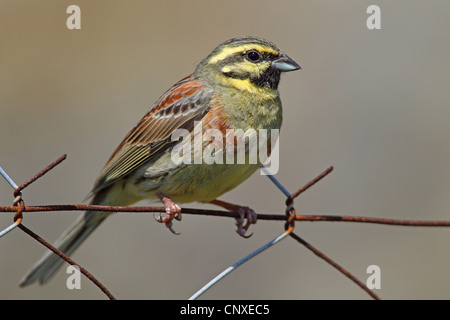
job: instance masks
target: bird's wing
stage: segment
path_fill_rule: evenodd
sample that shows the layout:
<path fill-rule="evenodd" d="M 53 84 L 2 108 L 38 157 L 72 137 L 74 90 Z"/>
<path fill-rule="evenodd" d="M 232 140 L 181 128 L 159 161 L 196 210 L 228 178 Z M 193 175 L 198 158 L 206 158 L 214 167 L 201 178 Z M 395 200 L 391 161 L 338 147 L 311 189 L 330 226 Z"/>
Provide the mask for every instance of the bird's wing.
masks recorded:
<path fill-rule="evenodd" d="M 110 185 L 119 179 L 132 172 L 148 160 L 158 152 L 165 149 L 173 143 L 170 138 L 173 132 L 179 128 L 184 128 L 192 132 L 194 121 L 200 121 L 207 113 L 211 107 L 211 100 L 213 96 L 213 90 L 209 88 L 201 81 L 192 76 L 188 76 L 174 85 L 156 102 L 152 108 L 126 136 L 122 142 L 114 152 L 102 170 L 93 187 L 92 194 Z"/>

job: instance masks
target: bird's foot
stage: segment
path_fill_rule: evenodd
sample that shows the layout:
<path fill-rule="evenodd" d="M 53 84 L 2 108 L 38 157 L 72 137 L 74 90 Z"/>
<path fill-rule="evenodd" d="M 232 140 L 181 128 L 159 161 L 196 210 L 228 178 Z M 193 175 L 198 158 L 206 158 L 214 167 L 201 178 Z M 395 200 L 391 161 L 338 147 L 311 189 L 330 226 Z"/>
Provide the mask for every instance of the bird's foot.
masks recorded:
<path fill-rule="evenodd" d="M 158 193 L 158 197 L 160 198 L 163 203 L 165 207 L 165 211 L 166 215 L 164 216 L 160 213 L 159 217 L 155 217 L 155 220 L 160 223 L 164 223 L 169 230 L 173 233 L 177 235 L 179 234 L 172 228 L 173 224 L 173 219 L 175 219 L 179 221 L 181 221 L 182 217 L 181 212 L 181 207 L 174 202 L 174 201 L 163 194 L 162 193 Z"/>
<path fill-rule="evenodd" d="M 252 209 L 246 206 L 242 206 L 233 204 L 219 200 L 212 200 L 211 203 L 222 207 L 233 212 L 238 212 L 239 216 L 236 220 L 236 224 L 237 228 L 236 232 L 241 236 L 245 238 L 251 237 L 253 233 L 246 235 L 246 233 L 249 228 L 251 224 L 255 224 L 257 221 L 257 216 L 256 212 Z"/>
<path fill-rule="evenodd" d="M 249 238 L 254 234 L 252 233 L 246 236 L 246 233 L 251 224 L 255 224 L 257 221 L 257 216 L 256 212 L 252 209 L 248 207 L 244 206 L 236 206 L 236 208 L 232 211 L 235 211 L 239 213 L 240 217 L 236 219 L 236 224 L 237 228 L 236 232 L 241 236 L 245 238 Z M 244 224 L 245 220 L 247 220 L 248 221 Z"/>

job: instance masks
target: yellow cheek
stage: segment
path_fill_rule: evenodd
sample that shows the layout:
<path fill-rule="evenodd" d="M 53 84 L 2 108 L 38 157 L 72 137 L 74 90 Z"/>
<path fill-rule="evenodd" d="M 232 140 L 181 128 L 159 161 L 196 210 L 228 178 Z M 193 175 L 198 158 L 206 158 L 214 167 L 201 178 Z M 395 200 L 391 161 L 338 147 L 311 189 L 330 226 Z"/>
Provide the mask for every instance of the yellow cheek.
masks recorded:
<path fill-rule="evenodd" d="M 256 64 L 246 60 L 242 61 L 244 62 L 241 62 L 224 66 L 221 70 L 222 73 L 228 73 L 232 72 L 239 75 L 246 75 L 250 74 L 252 78 L 253 77 L 258 77 L 270 66 L 270 62 L 265 62 Z"/>
<path fill-rule="evenodd" d="M 246 60 L 236 65 L 240 68 L 240 69 L 245 70 L 250 73 L 253 77 L 258 77 L 266 70 L 267 70 L 270 65 L 270 62 L 265 62 L 256 64 Z"/>
<path fill-rule="evenodd" d="M 222 84 L 229 86 L 234 87 L 239 90 L 248 92 L 256 95 L 263 100 L 270 99 L 274 99 L 278 94 L 276 89 L 272 89 L 262 88 L 255 85 L 251 83 L 249 79 L 240 79 L 224 77 L 222 79 Z"/>

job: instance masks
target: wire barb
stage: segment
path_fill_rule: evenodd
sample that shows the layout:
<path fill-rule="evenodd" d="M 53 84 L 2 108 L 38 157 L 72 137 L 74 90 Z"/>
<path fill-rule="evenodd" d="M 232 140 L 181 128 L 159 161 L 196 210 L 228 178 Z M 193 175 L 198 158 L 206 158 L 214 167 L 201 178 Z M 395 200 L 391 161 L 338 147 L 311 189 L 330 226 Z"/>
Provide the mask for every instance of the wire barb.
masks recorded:
<path fill-rule="evenodd" d="M 15 215 L 14 216 L 14 223 L 0 232 L 0 238 L 2 237 L 20 225 L 23 219 L 22 214 L 24 206 L 24 202 L 22 198 L 20 191 L 17 194 L 16 191 L 19 188 L 12 178 L 10 178 L 8 174 L 0 167 L 0 172 L 1 174 L 12 187 L 15 188 L 14 192 L 15 198 L 13 202 L 13 206 L 15 206 L 20 203 L 20 207 L 17 210 Z"/>
<path fill-rule="evenodd" d="M 289 195 L 287 202 L 290 201 L 292 201 L 302 193 L 324 178 L 325 177 L 330 173 L 333 171 L 334 167 L 332 166 L 331 166 L 315 178 L 299 189 L 295 192 Z"/>
<path fill-rule="evenodd" d="M 64 154 L 52 163 L 45 167 L 45 168 L 29 179 L 21 185 L 15 188 L 14 195 L 16 197 L 20 195 L 22 190 L 38 179 L 51 170 L 59 164 L 66 159 L 67 155 L 65 154 Z"/>

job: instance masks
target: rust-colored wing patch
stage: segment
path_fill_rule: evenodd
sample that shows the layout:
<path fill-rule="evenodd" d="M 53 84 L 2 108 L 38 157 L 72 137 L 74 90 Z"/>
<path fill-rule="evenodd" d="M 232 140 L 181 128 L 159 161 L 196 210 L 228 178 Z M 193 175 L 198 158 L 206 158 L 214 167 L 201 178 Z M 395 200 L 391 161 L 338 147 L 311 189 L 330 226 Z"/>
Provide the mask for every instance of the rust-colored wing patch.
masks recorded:
<path fill-rule="evenodd" d="M 122 142 L 114 152 L 104 167 L 94 186 L 92 194 L 108 186 L 128 174 L 132 172 L 158 152 L 166 148 L 173 143 L 170 139 L 171 134 L 178 128 L 184 128 L 189 129 L 193 127 L 192 122 L 201 120 L 209 110 L 211 106 L 211 100 L 213 96 L 213 90 L 209 88 L 201 81 L 190 76 L 180 81 L 171 88 L 156 102 L 152 108 L 126 136 Z"/>

